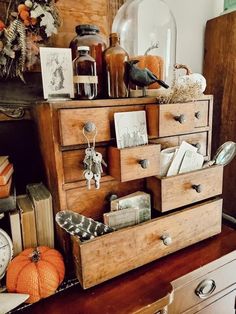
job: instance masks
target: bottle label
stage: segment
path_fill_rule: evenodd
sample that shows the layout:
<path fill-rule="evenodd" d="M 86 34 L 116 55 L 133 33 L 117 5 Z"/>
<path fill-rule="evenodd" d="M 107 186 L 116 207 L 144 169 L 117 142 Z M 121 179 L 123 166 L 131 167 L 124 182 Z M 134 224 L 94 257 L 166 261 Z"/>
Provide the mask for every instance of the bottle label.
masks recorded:
<path fill-rule="evenodd" d="M 80 76 L 74 76 L 73 78 L 73 82 L 76 83 L 81 83 L 96 84 L 98 83 L 98 77 L 96 76 L 90 76 L 82 75 Z"/>

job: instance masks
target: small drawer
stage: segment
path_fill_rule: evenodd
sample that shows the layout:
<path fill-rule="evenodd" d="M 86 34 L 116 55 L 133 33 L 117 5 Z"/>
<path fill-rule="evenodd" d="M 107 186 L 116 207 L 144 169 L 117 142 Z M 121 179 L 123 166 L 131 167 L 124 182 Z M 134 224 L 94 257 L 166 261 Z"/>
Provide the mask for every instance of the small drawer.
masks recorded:
<path fill-rule="evenodd" d="M 114 113 L 117 112 L 145 110 L 145 105 L 136 105 L 132 106 L 124 106 L 96 108 L 90 108 L 82 109 L 78 108 L 74 109 L 61 109 L 58 111 L 59 119 L 60 141 L 62 146 L 69 146 L 83 144 L 87 143 L 87 141 L 83 134 L 83 128 L 87 122 L 91 122 L 95 124 L 97 131 L 96 142 L 100 142 L 109 141 L 115 137 L 114 118 Z M 91 134 L 91 142 L 93 136 Z"/>
<path fill-rule="evenodd" d="M 85 149 L 82 149 L 78 150 L 71 150 L 62 152 L 63 164 L 64 178 L 65 182 L 63 183 L 69 183 L 84 180 L 84 168 L 83 161 L 85 157 Z M 96 147 L 96 151 L 101 153 L 106 163 L 107 161 L 107 149 L 104 147 Z M 103 166 L 102 165 L 103 171 L 103 176 L 107 175 L 107 167 Z"/>
<path fill-rule="evenodd" d="M 194 102 L 195 112 L 194 110 L 194 115 L 195 119 L 194 120 L 194 124 L 196 128 L 200 127 L 204 127 L 209 126 L 210 121 L 209 116 L 210 108 L 209 103 L 210 105 L 210 100 L 201 100 L 203 101 L 198 101 Z"/>
<path fill-rule="evenodd" d="M 85 242 L 80 242 L 78 238 L 72 238 L 73 244 L 73 254 L 77 276 L 83 288 L 88 288 L 152 261 L 221 232 L 222 200 L 219 199 L 196 206 L 171 214 L 131 227 L 125 228 Z"/>
<path fill-rule="evenodd" d="M 196 171 L 186 173 L 174 176 L 166 177 L 155 177 L 147 178 L 147 187 L 152 194 L 153 198 L 153 208 L 161 212 L 164 212 L 187 205 L 206 199 L 222 194 L 223 174 L 223 166 L 211 166 L 213 167 L 206 168 Z"/>
<path fill-rule="evenodd" d="M 207 143 L 208 145 L 208 137 L 209 133 L 207 132 L 199 132 L 201 133 L 196 133 L 184 135 L 179 136 L 179 140 L 180 144 L 184 141 L 185 141 L 194 146 L 198 148 L 198 153 L 202 154 L 203 156 L 207 156 L 208 154 Z"/>
<path fill-rule="evenodd" d="M 195 109 L 194 102 L 188 103 L 173 104 L 153 105 L 147 105 L 148 128 L 148 132 L 149 136 L 162 137 L 181 134 L 190 133 L 194 131 Z"/>
<path fill-rule="evenodd" d="M 146 145 L 121 149 L 114 147 L 109 147 L 108 154 L 109 174 L 116 179 L 122 182 L 143 178 L 160 174 L 160 145 L 156 144 L 150 144 Z"/>
<path fill-rule="evenodd" d="M 186 278 L 186 283 L 179 286 L 178 285 L 177 281 L 173 283 L 176 287 L 174 295 L 174 300 L 170 307 L 170 313 L 182 313 L 191 308 L 199 304 L 223 290 L 236 283 L 236 271 L 235 273 L 236 266 L 236 260 L 234 260 L 210 272 L 208 272 L 204 275 L 200 277 L 193 280 L 190 276 Z"/>

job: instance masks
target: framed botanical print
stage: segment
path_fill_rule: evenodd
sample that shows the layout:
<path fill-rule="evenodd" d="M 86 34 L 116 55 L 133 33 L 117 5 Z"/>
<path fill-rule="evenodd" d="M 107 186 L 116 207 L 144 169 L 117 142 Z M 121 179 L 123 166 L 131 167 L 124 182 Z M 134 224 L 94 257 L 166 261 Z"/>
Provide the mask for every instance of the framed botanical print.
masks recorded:
<path fill-rule="evenodd" d="M 40 47 L 40 56 L 42 76 L 43 87 L 44 99 L 69 99 L 74 97 L 73 74 L 71 50 L 71 48 L 58 48 Z"/>

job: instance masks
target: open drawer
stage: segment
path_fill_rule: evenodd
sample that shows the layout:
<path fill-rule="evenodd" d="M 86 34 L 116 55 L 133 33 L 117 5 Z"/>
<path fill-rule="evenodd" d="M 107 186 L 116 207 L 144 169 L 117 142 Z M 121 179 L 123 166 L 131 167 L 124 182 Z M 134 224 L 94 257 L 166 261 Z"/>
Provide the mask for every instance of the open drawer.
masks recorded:
<path fill-rule="evenodd" d="M 213 167 L 204 168 L 200 170 L 190 172 L 173 176 L 165 177 L 158 177 L 158 176 L 147 178 L 147 188 L 151 193 L 153 197 L 153 208 L 159 211 L 164 212 L 174 209 L 216 196 L 222 194 L 223 174 L 223 166 L 211 166 Z"/>
<path fill-rule="evenodd" d="M 78 238 L 72 237 L 74 262 L 77 276 L 81 284 L 84 289 L 91 287 L 121 274 L 185 247 L 221 232 L 221 225 L 222 203 L 222 199 L 216 199 L 170 214 L 166 215 L 132 227 L 125 228 L 85 242 L 81 242 Z"/>

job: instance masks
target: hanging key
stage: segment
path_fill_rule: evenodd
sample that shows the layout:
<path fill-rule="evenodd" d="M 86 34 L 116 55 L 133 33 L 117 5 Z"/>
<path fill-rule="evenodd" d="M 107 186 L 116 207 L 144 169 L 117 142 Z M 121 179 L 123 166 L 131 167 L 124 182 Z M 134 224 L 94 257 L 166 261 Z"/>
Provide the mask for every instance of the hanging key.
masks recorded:
<path fill-rule="evenodd" d="M 90 170 L 86 170 L 84 173 L 84 174 L 86 181 L 87 187 L 90 191 L 91 187 L 91 181 L 94 176 L 93 172 Z"/>
<path fill-rule="evenodd" d="M 98 189 L 100 188 L 100 184 L 101 174 L 100 173 L 98 174 L 94 174 L 93 177 L 95 181 L 95 188 Z"/>

